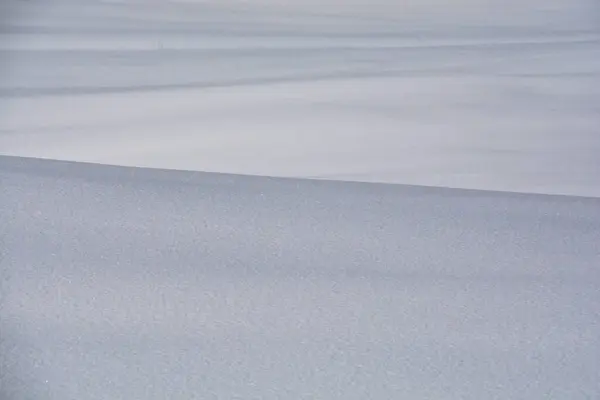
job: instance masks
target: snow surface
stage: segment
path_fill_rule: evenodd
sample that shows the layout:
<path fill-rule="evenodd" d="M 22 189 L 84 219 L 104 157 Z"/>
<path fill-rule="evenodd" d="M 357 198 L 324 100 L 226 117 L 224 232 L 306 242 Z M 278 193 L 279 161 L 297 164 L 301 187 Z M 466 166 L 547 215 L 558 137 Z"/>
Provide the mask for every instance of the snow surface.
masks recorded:
<path fill-rule="evenodd" d="M 0 154 L 126 165 L 249 174 L 401 183 L 528 192 L 600 196 L 600 8 L 596 0 L 452 0 L 350 0 L 150 1 L 12 0 L 2 2 L 0 44 Z"/>
<path fill-rule="evenodd" d="M 600 194 L 600 17 L 597 0 L 169 0 L 2 0 L 0 10 L 0 399 L 51 399 L 588 399 L 600 397 Z M 526 192 L 521 194 L 466 189 Z"/>
<path fill-rule="evenodd" d="M 167 398 L 228 399 L 588 399 L 600 396 L 600 290 L 600 199 L 518 194 L 395 185 L 272 178 L 115 167 L 0 156 L 0 181 L 4 192 L 0 210 L 3 248 L 3 268 L 9 279 L 2 309 L 3 347 L 10 348 L 8 388 L 20 399 L 163 399 Z"/>

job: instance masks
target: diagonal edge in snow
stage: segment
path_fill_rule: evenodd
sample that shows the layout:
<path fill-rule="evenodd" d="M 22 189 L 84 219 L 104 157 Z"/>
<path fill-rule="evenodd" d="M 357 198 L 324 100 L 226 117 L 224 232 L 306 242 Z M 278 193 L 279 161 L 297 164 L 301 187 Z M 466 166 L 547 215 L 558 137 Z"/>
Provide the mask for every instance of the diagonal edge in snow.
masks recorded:
<path fill-rule="evenodd" d="M 256 183 L 263 182 L 276 182 L 297 185 L 301 184 L 320 185 L 340 185 L 348 188 L 355 187 L 367 187 L 378 190 L 402 191 L 406 195 L 435 195 L 440 194 L 464 197 L 489 197 L 550 199 L 554 201 L 569 200 L 600 202 L 597 197 L 559 194 L 535 193 L 449 187 L 346 180 L 339 180 L 324 178 L 298 177 L 281 177 L 245 174 L 235 174 L 229 173 L 127 166 L 99 163 L 4 155 L 0 154 L 0 170 L 6 172 L 65 177 L 89 180 L 118 179 L 122 182 L 144 181 L 165 182 L 184 184 L 200 184 L 241 185 L 250 182 Z"/>

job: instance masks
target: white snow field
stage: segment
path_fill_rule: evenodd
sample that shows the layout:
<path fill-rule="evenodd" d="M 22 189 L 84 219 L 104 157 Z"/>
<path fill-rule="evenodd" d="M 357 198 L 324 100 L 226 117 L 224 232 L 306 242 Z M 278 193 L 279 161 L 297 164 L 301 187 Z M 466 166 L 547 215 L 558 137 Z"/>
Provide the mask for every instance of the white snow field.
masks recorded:
<path fill-rule="evenodd" d="M 0 154 L 163 168 L 277 176 L 323 178 L 544 193 L 600 196 L 600 4 L 595 0 L 300 0 L 196 1 L 4 0 L 1 5 L 0 69 Z"/>
<path fill-rule="evenodd" d="M 222 0 L 1 0 L 0 5 L 0 399 L 49 400 L 128 399 L 453 399 L 600 399 L 600 11 L 596 0 Z"/>
<path fill-rule="evenodd" d="M 5 372 L 4 388 L 19 399 L 591 399 L 600 397 L 600 245 L 600 198 L 517 194 L 397 185 L 274 178 L 128 168 L 0 156 L 0 180 L 4 196 L 0 205 L 5 283 L 2 320 Z"/>

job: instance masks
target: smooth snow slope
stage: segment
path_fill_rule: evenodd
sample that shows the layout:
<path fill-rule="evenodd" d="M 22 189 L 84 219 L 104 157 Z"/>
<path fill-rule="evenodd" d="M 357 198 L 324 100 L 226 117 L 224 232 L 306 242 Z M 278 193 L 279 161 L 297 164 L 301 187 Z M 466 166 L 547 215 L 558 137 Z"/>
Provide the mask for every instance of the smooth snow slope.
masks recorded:
<path fill-rule="evenodd" d="M 434 399 L 592 399 L 600 397 L 600 290 L 600 199 L 518 194 L 378 184 L 302 180 L 126 168 L 7 157 L 0 157 L 3 299 L 0 311 L 4 398 L 27 399 Z"/>
<path fill-rule="evenodd" d="M 600 12 L 597 0 L 437 0 L 183 1 L 5 0 L 0 6 L 0 154 L 7 154 L 128 165 L 279 176 L 311 177 L 594 196 L 600 196 L 600 107 Z"/>

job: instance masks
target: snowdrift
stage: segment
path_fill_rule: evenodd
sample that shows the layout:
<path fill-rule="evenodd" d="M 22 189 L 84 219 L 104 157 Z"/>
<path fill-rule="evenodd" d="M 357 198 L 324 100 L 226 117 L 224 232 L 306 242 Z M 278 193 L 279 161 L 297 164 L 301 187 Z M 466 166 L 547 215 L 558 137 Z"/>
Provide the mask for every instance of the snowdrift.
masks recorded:
<path fill-rule="evenodd" d="M 376 399 L 591 398 L 600 393 L 596 372 L 599 366 L 600 200 L 591 198 L 516 194 L 396 185 L 300 180 L 120 167 L 8 157 L 0 157 L 3 292 L 2 333 L 5 380 L 2 387 L 20 398 L 51 399 L 278 398 Z"/>
<path fill-rule="evenodd" d="M 287 177 L 302 177 L 600 197 L 600 135 L 600 30 L 597 0 L 536 0 L 516 1 L 484 0 L 424 1 L 408 0 L 240 1 L 54 1 L 2 2 L 0 25 L 0 154 L 134 166 Z"/>

